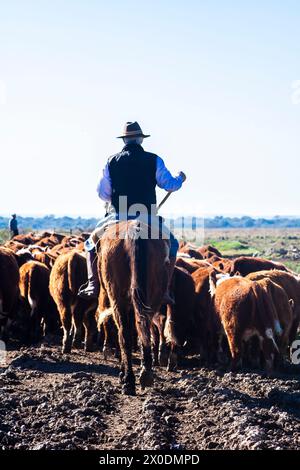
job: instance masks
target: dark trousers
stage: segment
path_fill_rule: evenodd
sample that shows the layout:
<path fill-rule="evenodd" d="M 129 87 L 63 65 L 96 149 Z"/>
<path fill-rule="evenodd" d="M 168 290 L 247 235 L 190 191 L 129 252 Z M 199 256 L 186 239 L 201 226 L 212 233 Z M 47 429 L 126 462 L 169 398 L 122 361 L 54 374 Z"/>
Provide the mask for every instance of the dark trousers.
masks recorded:
<path fill-rule="evenodd" d="M 19 235 L 19 230 L 17 229 L 13 230 L 11 230 L 11 240 L 14 236 Z"/>

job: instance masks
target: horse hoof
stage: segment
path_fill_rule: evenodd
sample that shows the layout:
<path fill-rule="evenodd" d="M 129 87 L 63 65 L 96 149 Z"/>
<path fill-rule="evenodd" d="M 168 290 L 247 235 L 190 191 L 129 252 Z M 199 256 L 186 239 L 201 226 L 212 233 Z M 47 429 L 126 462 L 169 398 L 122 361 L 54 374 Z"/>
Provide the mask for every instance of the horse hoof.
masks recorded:
<path fill-rule="evenodd" d="M 161 351 L 159 354 L 159 359 L 158 357 L 159 365 L 162 367 L 167 367 L 168 363 L 168 352 L 166 351 Z"/>
<path fill-rule="evenodd" d="M 65 345 L 64 347 L 63 345 L 62 352 L 63 354 L 67 354 L 71 353 L 71 346 L 69 345 Z"/>
<path fill-rule="evenodd" d="M 177 356 L 173 354 L 171 354 L 169 358 L 168 364 L 167 366 L 167 370 L 168 372 L 175 371 L 177 367 Z"/>
<path fill-rule="evenodd" d="M 118 362 L 121 362 L 121 356 L 119 351 L 117 349 L 114 354 L 114 358 L 118 360 Z"/>
<path fill-rule="evenodd" d="M 122 388 L 122 392 L 124 395 L 131 396 L 136 396 L 136 393 L 135 386 L 131 384 L 124 384 Z"/>
<path fill-rule="evenodd" d="M 122 385 L 124 382 L 124 372 L 121 371 L 119 374 L 119 380 Z"/>
<path fill-rule="evenodd" d="M 167 366 L 167 372 L 171 372 L 176 371 L 177 367 L 177 364 L 173 363 L 171 363 L 169 362 Z"/>
<path fill-rule="evenodd" d="M 143 391 L 146 387 L 151 387 L 153 386 L 154 380 L 153 372 L 145 369 L 144 368 L 141 372 L 140 377 L 140 384 Z"/>
<path fill-rule="evenodd" d="M 94 352 L 95 350 L 94 345 L 92 344 L 86 344 L 84 347 L 84 351 L 87 352 Z"/>
<path fill-rule="evenodd" d="M 104 360 L 106 361 L 112 356 L 112 352 L 111 348 L 110 348 L 106 346 L 104 346 L 102 351 Z"/>

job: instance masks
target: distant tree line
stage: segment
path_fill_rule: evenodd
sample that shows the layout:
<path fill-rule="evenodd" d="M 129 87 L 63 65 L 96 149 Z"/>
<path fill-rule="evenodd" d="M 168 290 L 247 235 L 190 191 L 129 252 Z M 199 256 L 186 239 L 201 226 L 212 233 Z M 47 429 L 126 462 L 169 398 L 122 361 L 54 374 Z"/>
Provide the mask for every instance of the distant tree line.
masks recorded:
<path fill-rule="evenodd" d="M 238 217 L 229 217 L 217 216 L 213 218 L 209 218 L 205 219 L 204 226 L 207 228 L 295 228 L 300 227 L 300 218 L 292 217 L 286 217 L 276 216 L 272 218 L 253 218 L 248 216 Z"/>
<path fill-rule="evenodd" d="M 234 217 L 214 216 L 216 217 L 203 219 L 192 217 L 177 217 L 172 225 L 175 228 L 181 227 L 183 223 L 186 228 L 202 227 L 209 228 L 295 228 L 300 227 L 300 218 L 286 217 L 277 216 L 272 218 L 253 218 L 248 216 L 238 217 Z M 80 217 L 74 218 L 66 216 L 62 217 L 56 217 L 53 215 L 48 215 L 43 217 L 26 217 L 18 216 L 19 226 L 21 230 L 31 230 L 82 231 L 92 231 L 98 221 L 98 218 L 84 218 Z M 0 229 L 7 229 L 10 218 L 4 217 L 0 217 Z"/>
<path fill-rule="evenodd" d="M 56 217 L 53 215 L 49 215 L 42 217 L 24 217 L 17 215 L 18 223 L 20 230 L 31 230 L 35 231 L 39 230 L 43 230 L 68 231 L 72 230 L 77 231 L 88 231 L 93 230 L 99 219 L 93 218 L 82 218 L 80 217 L 74 218 L 66 216 L 62 217 Z M 9 218 L 4 217 L 0 217 L 0 229 L 7 228 L 9 222 Z"/>

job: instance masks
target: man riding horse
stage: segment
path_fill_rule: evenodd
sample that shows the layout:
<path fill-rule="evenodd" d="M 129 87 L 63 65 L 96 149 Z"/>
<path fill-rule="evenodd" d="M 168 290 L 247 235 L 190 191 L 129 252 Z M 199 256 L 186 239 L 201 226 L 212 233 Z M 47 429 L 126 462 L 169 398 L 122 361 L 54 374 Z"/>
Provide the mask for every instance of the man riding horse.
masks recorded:
<path fill-rule="evenodd" d="M 103 175 L 98 185 L 97 190 L 99 197 L 107 203 L 110 203 L 110 209 L 104 218 L 100 221 L 85 244 L 87 255 L 88 282 L 81 287 L 78 296 L 87 299 L 97 298 L 99 294 L 99 281 L 97 263 L 97 243 L 109 225 L 123 219 L 136 218 L 137 214 L 133 217 L 130 208 L 143 207 L 151 224 L 158 224 L 160 233 L 163 238 L 168 238 L 170 242 L 169 262 L 169 279 L 171 280 L 175 264 L 178 247 L 178 242 L 162 221 L 152 212 L 156 207 L 156 185 L 169 192 L 178 191 L 187 177 L 181 171 L 175 178 L 166 167 L 163 160 L 159 156 L 145 151 L 142 146 L 143 139 L 150 136 L 144 134 L 137 122 L 127 122 L 124 127 L 124 133 L 117 138 L 123 139 L 125 145 L 121 151 L 109 159 L 103 171 Z M 167 290 L 164 299 L 164 303 L 173 303 L 173 300 Z M 124 207 L 124 197 L 127 201 Z"/>

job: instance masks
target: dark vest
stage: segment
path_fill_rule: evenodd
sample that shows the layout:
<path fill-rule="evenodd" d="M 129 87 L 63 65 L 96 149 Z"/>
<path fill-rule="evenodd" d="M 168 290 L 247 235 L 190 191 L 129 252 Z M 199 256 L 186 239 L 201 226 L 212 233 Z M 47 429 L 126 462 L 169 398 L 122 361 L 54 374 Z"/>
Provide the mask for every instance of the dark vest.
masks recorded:
<path fill-rule="evenodd" d="M 156 165 L 157 155 L 145 151 L 140 145 L 134 144 L 128 144 L 123 148 L 121 152 L 111 157 L 108 162 L 109 170 L 112 186 L 112 196 L 111 201 L 117 213 L 119 212 L 119 196 L 127 196 L 127 208 L 134 204 L 144 204 L 150 213 L 151 208 L 151 204 L 156 204 Z"/>

